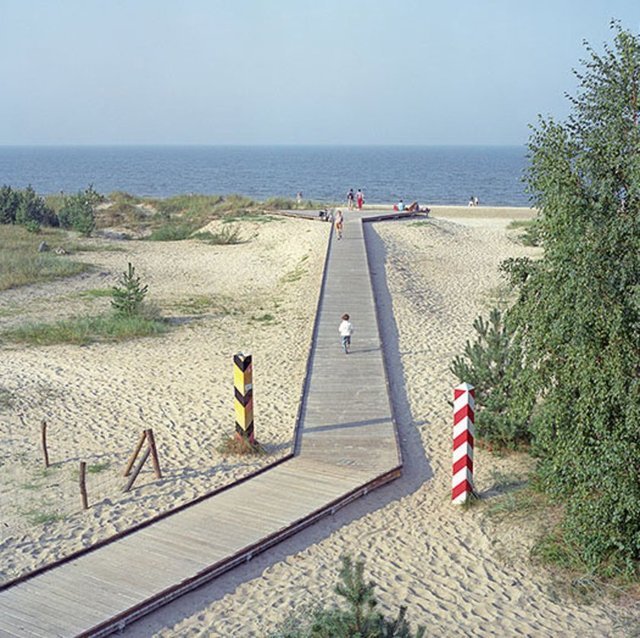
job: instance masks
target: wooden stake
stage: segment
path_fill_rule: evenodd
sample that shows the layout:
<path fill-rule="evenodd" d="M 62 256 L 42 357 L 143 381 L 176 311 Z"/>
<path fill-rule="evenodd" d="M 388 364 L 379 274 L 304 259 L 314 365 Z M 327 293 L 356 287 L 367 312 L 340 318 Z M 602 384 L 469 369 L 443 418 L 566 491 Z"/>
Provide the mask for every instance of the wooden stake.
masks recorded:
<path fill-rule="evenodd" d="M 143 445 L 146 437 L 146 431 L 143 431 L 138 442 L 134 452 L 130 458 L 123 474 L 125 477 L 128 476 Z"/>
<path fill-rule="evenodd" d="M 50 466 L 47 445 L 47 439 L 46 435 L 47 427 L 47 423 L 45 419 L 42 419 L 41 426 L 41 440 L 44 458 L 45 468 L 47 468 Z"/>
<path fill-rule="evenodd" d="M 148 445 L 146 450 L 132 474 L 123 492 L 128 492 L 131 488 L 141 470 L 143 466 L 150 454 L 150 448 Z"/>
<path fill-rule="evenodd" d="M 145 432 L 151 454 L 152 463 L 153 465 L 155 474 L 158 479 L 162 478 L 158 455 L 154 437 L 152 429 L 146 429 Z"/>
<path fill-rule="evenodd" d="M 86 485 L 86 462 L 82 461 L 80 463 L 80 473 L 79 475 L 80 489 L 82 500 L 82 505 L 84 510 L 88 509 L 88 501 Z"/>

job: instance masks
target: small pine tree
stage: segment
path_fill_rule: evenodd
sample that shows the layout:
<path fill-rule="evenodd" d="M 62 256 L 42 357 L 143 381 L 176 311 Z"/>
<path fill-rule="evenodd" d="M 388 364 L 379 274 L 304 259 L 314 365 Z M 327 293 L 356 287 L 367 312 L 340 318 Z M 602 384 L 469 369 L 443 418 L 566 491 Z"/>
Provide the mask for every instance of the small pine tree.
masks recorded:
<path fill-rule="evenodd" d="M 88 237 L 95 228 L 95 218 L 94 207 L 98 201 L 99 196 L 91 186 L 83 192 L 79 192 L 75 195 L 65 197 L 64 203 L 58 215 L 62 227 L 75 230 Z"/>
<path fill-rule="evenodd" d="M 424 638 L 426 630 L 421 626 L 414 635 L 406 619 L 406 607 L 401 607 L 396 618 L 391 620 L 385 618 L 376 608 L 378 604 L 374 594 L 375 585 L 372 581 L 366 582 L 364 576 L 364 561 L 360 560 L 355 562 L 348 556 L 343 556 L 340 574 L 340 581 L 335 588 L 336 594 L 346 602 L 346 608 L 317 609 L 313 612 L 311 622 L 306 622 L 302 619 L 296 618 L 288 619 L 282 627 L 270 635 L 275 638 Z"/>
<path fill-rule="evenodd" d="M 530 440 L 529 419 L 535 398 L 527 385 L 526 373 L 522 364 L 521 348 L 513 330 L 498 309 L 494 308 L 491 312 L 487 321 L 481 317 L 476 318 L 473 325 L 477 335 L 475 342 L 467 341 L 463 356 L 456 356 L 450 368 L 460 381 L 472 384 L 475 388 L 477 405 L 476 418 L 477 433 L 479 437 L 489 443 L 504 447 L 513 447 Z"/>
<path fill-rule="evenodd" d="M 127 317 L 139 316 L 143 302 L 148 290 L 148 285 L 142 286 L 140 280 L 135 274 L 135 269 L 129 261 L 127 271 L 123 273 L 118 286 L 113 286 L 111 304 L 115 311 L 116 315 Z"/>

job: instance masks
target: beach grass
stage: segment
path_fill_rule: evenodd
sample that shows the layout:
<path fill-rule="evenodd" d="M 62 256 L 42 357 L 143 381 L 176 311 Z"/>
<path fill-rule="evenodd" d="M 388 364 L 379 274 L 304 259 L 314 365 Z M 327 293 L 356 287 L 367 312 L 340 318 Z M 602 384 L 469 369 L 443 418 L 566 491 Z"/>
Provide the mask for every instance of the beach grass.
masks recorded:
<path fill-rule="evenodd" d="M 232 245 L 241 243 L 243 240 L 240 235 L 239 229 L 235 226 L 227 226 L 222 228 L 219 232 L 214 233 L 209 231 L 194 233 L 193 238 L 211 245 Z"/>
<path fill-rule="evenodd" d="M 140 337 L 155 336 L 165 333 L 168 329 L 168 325 L 165 321 L 138 316 L 129 317 L 114 315 L 76 318 L 49 323 L 31 323 L 4 331 L 0 335 L 0 341 L 16 342 L 36 346 L 42 346 L 58 344 L 66 344 L 85 345 L 96 342 L 118 342 Z"/>
<path fill-rule="evenodd" d="M 66 256 L 48 252 L 38 252 L 38 247 L 41 241 L 45 241 L 51 245 L 55 243 L 62 244 L 68 235 L 63 231 L 48 228 L 37 235 L 30 233 L 22 226 L 8 225 L 0 225 L 0 291 L 12 288 L 76 275 L 91 269 L 89 265 L 71 260 Z"/>

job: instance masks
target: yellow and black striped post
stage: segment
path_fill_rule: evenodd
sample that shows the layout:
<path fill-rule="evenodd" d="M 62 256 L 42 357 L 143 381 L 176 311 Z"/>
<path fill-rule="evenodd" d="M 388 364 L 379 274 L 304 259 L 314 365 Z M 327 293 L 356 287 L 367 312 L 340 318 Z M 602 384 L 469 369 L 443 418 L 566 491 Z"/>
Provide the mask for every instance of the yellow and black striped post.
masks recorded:
<path fill-rule="evenodd" d="M 239 353 L 234 356 L 234 383 L 235 399 L 234 403 L 235 411 L 235 422 L 237 435 L 254 443 L 255 439 L 254 434 L 253 401 L 252 366 L 252 356 Z"/>

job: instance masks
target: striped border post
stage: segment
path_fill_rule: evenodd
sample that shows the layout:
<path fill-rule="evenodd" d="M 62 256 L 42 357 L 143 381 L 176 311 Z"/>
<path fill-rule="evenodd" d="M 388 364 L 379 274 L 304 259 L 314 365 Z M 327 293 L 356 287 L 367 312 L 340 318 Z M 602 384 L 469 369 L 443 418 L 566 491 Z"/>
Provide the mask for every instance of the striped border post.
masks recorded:
<path fill-rule="evenodd" d="M 462 383 L 454 389 L 454 412 L 452 500 L 454 504 L 464 504 L 474 492 L 473 481 L 474 418 L 475 402 L 475 390 L 470 384 Z"/>
<path fill-rule="evenodd" d="M 239 353 L 234 356 L 234 390 L 235 398 L 234 402 L 235 412 L 235 424 L 237 436 L 247 439 L 251 443 L 255 443 L 254 430 L 253 404 L 252 361 L 252 356 Z"/>

